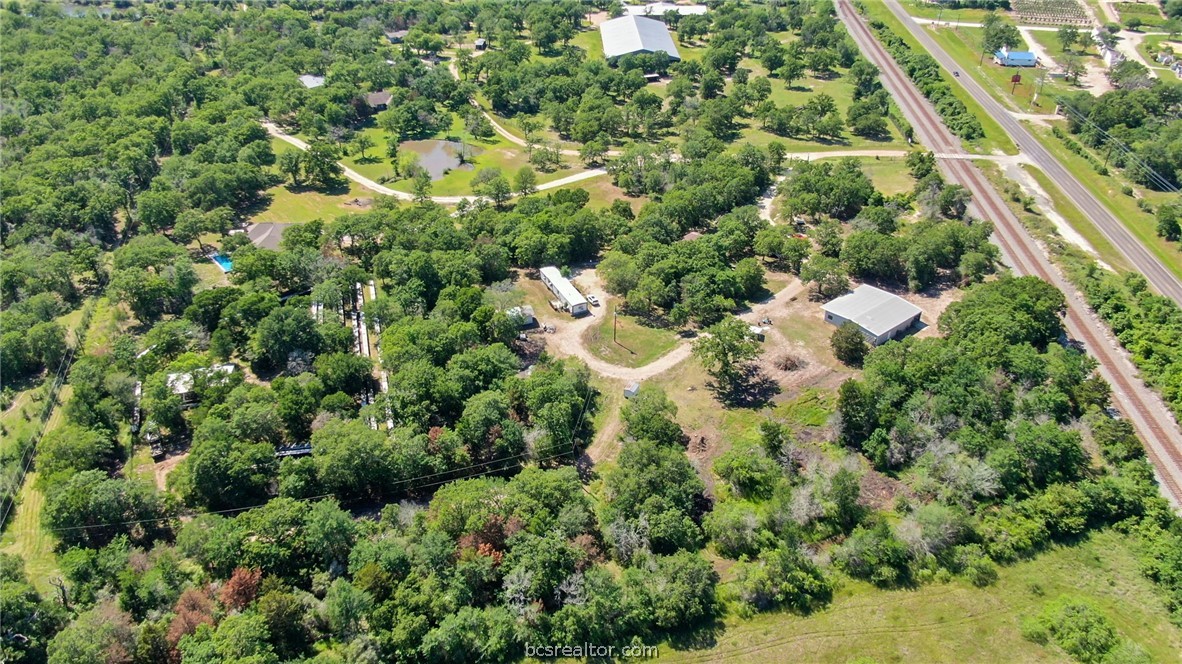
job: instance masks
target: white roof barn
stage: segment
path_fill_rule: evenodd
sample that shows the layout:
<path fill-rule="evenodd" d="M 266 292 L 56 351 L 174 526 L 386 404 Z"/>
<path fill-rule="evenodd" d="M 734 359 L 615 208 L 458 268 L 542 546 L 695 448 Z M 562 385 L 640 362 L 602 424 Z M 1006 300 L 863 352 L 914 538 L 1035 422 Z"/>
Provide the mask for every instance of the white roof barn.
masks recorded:
<path fill-rule="evenodd" d="M 630 54 L 664 52 L 672 59 L 680 61 L 680 56 L 666 25 L 661 21 L 641 16 L 633 16 L 629 15 L 605 21 L 600 26 L 601 37 L 605 56 L 609 60 Z"/>
<path fill-rule="evenodd" d="M 854 322 L 869 340 L 876 345 L 884 343 L 900 332 L 910 327 L 921 316 L 921 309 L 900 297 L 872 286 L 862 284 L 852 292 L 832 300 L 821 307 L 825 314 L 825 320 L 835 325 L 840 326 L 847 322 Z"/>

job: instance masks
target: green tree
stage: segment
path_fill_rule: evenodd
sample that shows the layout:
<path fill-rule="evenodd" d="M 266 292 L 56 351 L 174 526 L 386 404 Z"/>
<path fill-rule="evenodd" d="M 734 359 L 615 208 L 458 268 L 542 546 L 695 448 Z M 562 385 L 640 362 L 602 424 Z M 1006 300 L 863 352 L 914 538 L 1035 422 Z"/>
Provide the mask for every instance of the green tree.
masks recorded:
<path fill-rule="evenodd" d="M 744 377 L 746 364 L 758 356 L 761 344 L 752 336 L 747 324 L 735 317 L 727 317 L 720 322 L 706 329 L 704 334 L 694 343 L 693 353 L 722 388 L 729 390 L 739 386 Z"/>
<path fill-rule="evenodd" d="M 537 176 L 532 167 L 525 165 L 518 170 L 515 181 L 517 193 L 521 196 L 528 196 L 536 192 L 537 188 Z"/>
<path fill-rule="evenodd" d="M 850 366 L 860 367 L 870 348 L 861 330 L 855 323 L 847 322 L 834 331 L 831 337 L 831 347 L 836 358 L 843 363 Z"/>

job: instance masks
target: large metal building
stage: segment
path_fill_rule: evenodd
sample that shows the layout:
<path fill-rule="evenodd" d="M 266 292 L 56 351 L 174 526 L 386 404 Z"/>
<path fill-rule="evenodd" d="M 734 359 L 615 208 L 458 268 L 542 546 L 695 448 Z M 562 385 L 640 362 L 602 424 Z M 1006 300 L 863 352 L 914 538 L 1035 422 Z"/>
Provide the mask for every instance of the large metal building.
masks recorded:
<path fill-rule="evenodd" d="M 680 56 L 667 27 L 662 21 L 646 17 L 628 15 L 606 21 L 600 25 L 600 29 L 605 58 L 611 60 L 628 54 L 664 52 L 673 60 L 680 60 Z"/>
<path fill-rule="evenodd" d="M 922 310 L 900 297 L 872 286 L 862 284 L 852 292 L 832 300 L 821 307 L 825 314 L 825 320 L 839 327 L 848 322 L 853 322 L 858 326 L 867 340 L 876 345 L 881 345 L 912 326 L 920 317 Z"/>

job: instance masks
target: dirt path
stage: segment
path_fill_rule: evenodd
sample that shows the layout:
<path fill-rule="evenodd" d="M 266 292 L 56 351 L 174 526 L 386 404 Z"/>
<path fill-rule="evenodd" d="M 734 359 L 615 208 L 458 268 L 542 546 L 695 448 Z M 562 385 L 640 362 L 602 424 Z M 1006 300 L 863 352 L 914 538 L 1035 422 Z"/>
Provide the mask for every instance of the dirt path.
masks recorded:
<path fill-rule="evenodd" d="M 589 368 L 604 377 L 631 382 L 639 382 L 659 375 L 683 362 L 692 354 L 692 342 L 688 340 L 681 341 L 676 347 L 652 362 L 639 367 L 627 367 L 610 363 L 592 354 L 585 346 L 582 338 L 585 331 L 599 323 L 602 309 L 593 309 L 592 314 L 578 319 L 568 320 L 556 326 L 556 332 L 547 337 L 547 345 L 559 355 L 576 357 L 585 362 Z M 752 324 L 778 310 L 789 300 L 803 292 L 804 286 L 797 279 L 765 302 L 756 304 L 738 317 Z M 581 289 L 585 294 L 594 294 L 605 302 L 612 297 L 605 292 L 593 268 L 582 272 L 571 281 L 579 281 Z"/>
<path fill-rule="evenodd" d="M 404 200 L 414 200 L 413 194 L 386 187 L 338 162 L 346 178 L 372 191 Z M 581 171 L 537 186 L 538 192 L 605 175 L 607 171 L 601 167 Z M 271 121 L 261 123 L 269 134 L 302 150 L 307 150 L 309 146 L 306 142 L 283 131 Z M 481 197 L 473 195 L 465 196 L 435 196 L 429 197 L 433 202 L 444 205 L 456 205 L 462 200 L 472 200 Z"/>

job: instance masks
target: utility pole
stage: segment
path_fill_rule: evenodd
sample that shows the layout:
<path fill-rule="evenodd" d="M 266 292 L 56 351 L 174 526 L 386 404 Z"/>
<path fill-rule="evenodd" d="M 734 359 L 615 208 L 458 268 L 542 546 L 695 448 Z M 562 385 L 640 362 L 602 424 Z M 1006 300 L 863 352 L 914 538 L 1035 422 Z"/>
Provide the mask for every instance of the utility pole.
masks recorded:
<path fill-rule="evenodd" d="M 617 311 L 613 308 L 613 343 L 618 343 L 617 339 L 618 319 L 618 315 Z"/>

